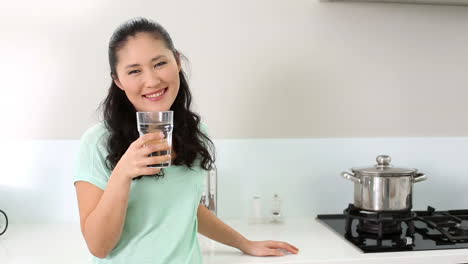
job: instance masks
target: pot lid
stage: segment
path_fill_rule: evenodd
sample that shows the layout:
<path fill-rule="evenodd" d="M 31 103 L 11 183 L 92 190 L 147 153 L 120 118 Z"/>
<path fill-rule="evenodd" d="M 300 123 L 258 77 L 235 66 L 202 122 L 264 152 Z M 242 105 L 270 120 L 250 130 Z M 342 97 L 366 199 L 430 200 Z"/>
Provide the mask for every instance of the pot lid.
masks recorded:
<path fill-rule="evenodd" d="M 375 167 L 365 168 L 352 168 L 352 172 L 359 174 L 369 174 L 379 176 L 402 176 L 411 175 L 417 172 L 417 169 L 401 168 L 397 168 L 390 165 L 391 159 L 391 157 L 387 155 L 380 155 L 376 157 L 377 164 L 373 166 Z"/>

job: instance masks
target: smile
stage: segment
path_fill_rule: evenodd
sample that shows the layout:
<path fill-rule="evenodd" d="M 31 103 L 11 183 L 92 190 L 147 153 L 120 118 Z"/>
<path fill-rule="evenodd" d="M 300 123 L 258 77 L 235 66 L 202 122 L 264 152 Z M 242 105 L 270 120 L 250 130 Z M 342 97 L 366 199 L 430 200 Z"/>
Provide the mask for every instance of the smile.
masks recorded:
<path fill-rule="evenodd" d="M 164 95 L 167 90 L 167 88 L 165 88 L 159 91 L 144 95 L 142 96 L 152 101 L 154 101 L 159 100 L 162 96 L 163 95 Z"/>

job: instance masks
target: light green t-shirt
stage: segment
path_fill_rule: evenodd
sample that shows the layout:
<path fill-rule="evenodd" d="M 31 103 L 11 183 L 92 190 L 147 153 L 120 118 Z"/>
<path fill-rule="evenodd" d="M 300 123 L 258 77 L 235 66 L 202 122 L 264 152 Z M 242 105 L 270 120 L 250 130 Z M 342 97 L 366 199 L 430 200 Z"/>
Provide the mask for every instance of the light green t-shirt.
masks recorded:
<path fill-rule="evenodd" d="M 164 169 L 165 176 L 161 178 L 151 177 L 144 177 L 132 182 L 126 217 L 122 234 L 118 243 L 108 256 L 104 259 L 93 257 L 93 264 L 168 264 L 172 263 L 181 264 L 195 264 L 203 262 L 197 235 L 198 226 L 197 217 L 197 210 L 200 203 L 204 179 L 208 173 L 199 166 L 195 165 L 190 169 L 185 166 L 177 166 L 173 165 Z M 106 144 L 109 133 L 102 122 L 88 129 L 83 136 L 81 140 L 74 181 L 87 181 L 105 191 L 111 172 L 106 166 L 106 157 L 108 153 L 106 149 Z M 195 164 L 199 164 L 198 159 Z"/>

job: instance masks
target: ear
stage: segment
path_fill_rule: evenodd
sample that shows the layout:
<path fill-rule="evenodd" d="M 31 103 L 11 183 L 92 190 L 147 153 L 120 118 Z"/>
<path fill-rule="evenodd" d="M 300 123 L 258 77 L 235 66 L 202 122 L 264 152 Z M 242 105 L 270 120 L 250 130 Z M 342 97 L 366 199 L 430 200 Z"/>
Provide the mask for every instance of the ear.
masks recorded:
<path fill-rule="evenodd" d="M 124 89 L 118 78 L 115 74 L 113 74 L 111 75 L 113 80 L 117 87 L 118 87 L 122 90 L 124 90 Z"/>
<path fill-rule="evenodd" d="M 177 50 L 175 53 L 175 57 L 177 64 L 179 73 L 181 70 L 181 63 L 180 54 Z"/>

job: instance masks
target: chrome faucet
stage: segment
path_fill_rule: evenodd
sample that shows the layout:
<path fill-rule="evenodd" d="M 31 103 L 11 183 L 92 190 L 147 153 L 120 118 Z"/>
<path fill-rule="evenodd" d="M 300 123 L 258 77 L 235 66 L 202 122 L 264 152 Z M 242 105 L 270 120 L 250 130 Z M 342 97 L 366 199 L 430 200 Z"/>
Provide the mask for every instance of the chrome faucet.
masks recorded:
<path fill-rule="evenodd" d="M 213 214 L 217 215 L 217 169 L 215 165 L 213 165 L 212 169 L 208 171 L 208 175 L 205 182 L 206 186 L 207 192 L 205 191 L 202 193 L 201 202 L 204 206 L 208 208 Z"/>
<path fill-rule="evenodd" d="M 209 172 L 209 192 L 208 205 L 208 209 L 214 213 L 216 216 L 217 214 L 217 169 L 214 163 L 212 168 Z"/>

